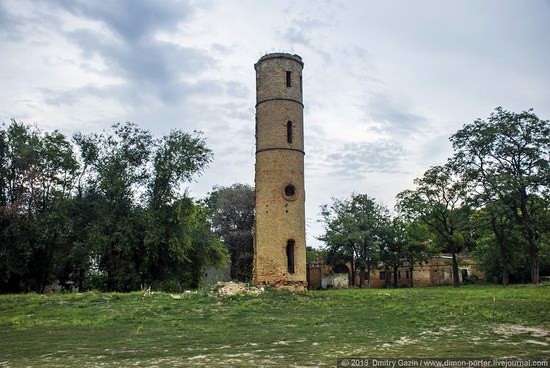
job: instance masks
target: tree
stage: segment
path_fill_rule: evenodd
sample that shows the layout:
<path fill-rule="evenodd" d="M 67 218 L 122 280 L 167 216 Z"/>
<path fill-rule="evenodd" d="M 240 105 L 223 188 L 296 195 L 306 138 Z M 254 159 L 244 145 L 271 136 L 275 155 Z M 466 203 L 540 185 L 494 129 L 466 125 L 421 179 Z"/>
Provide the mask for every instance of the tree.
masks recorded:
<path fill-rule="evenodd" d="M 508 285 L 510 281 L 510 274 L 518 271 L 517 262 L 524 258 L 519 255 L 521 248 L 524 248 L 524 240 L 517 224 L 506 205 L 502 201 L 496 200 L 486 202 L 485 206 L 474 213 L 473 219 L 477 230 L 481 236 L 479 243 L 485 243 L 476 254 L 481 255 L 480 251 L 484 249 L 489 251 L 488 247 L 496 247 L 496 252 L 490 251 L 492 257 L 497 260 L 496 264 L 492 262 L 500 272 L 500 280 L 504 285 Z M 528 263 L 524 265 L 528 268 Z"/>
<path fill-rule="evenodd" d="M 134 290 L 144 283 L 154 286 L 169 283 L 177 288 L 196 286 L 206 264 L 223 262 L 226 257 L 224 250 L 210 232 L 204 207 L 190 199 L 183 189 L 183 185 L 201 173 L 212 159 L 212 154 L 199 133 L 190 134 L 175 130 L 160 139 L 154 139 L 149 131 L 138 128 L 134 123 L 114 124 L 112 131 L 87 135 L 76 134 L 74 139 L 80 150 L 83 162 L 78 189 L 79 203 L 84 205 L 91 199 L 94 213 L 82 237 L 87 245 L 74 254 L 75 268 L 82 271 L 83 259 L 87 254 L 97 266 L 100 277 L 100 287 L 110 290 Z"/>
<path fill-rule="evenodd" d="M 475 230 L 473 235 L 476 237 L 476 246 L 472 253 L 473 257 L 478 261 L 478 265 L 483 272 L 487 280 L 493 282 L 500 282 L 506 286 L 513 281 L 527 282 L 530 278 L 529 263 L 525 250 L 524 239 L 515 221 L 510 215 L 509 211 L 504 205 L 500 208 L 493 207 L 500 204 L 496 202 L 488 206 L 477 210 L 472 215 L 472 226 Z"/>
<path fill-rule="evenodd" d="M 151 133 L 131 123 L 113 125 L 111 130 L 84 135 L 76 132 L 72 144 L 59 132 L 44 133 L 36 128 L 12 121 L 9 125 L 2 125 L 0 135 L 0 291 L 43 291 L 45 286 L 56 280 L 63 284 L 76 282 L 80 290 L 89 287 L 120 291 L 135 290 L 143 283 L 156 284 L 171 282 L 190 287 L 196 286 L 206 264 L 222 264 L 227 258 L 226 250 L 210 229 L 205 206 L 189 198 L 183 189 L 183 185 L 202 172 L 213 157 L 199 133 L 191 134 L 175 131 L 159 139 L 153 139 Z M 81 155 L 79 161 L 74 153 L 75 147 Z"/>
<path fill-rule="evenodd" d="M 12 120 L 8 127 L 4 124 L 0 132 L 0 221 L 2 228 L 0 235 L 0 268 L 1 272 L 0 289 L 9 291 L 32 290 L 42 292 L 45 286 L 53 281 L 66 252 L 69 228 L 67 224 L 68 219 L 65 212 L 68 204 L 78 165 L 71 146 L 64 135 L 58 132 L 44 133 L 34 127 L 25 125 Z"/>
<path fill-rule="evenodd" d="M 391 242 L 393 249 L 398 256 L 391 256 L 392 260 L 389 262 L 394 264 L 394 284 L 397 285 L 396 274 L 398 267 L 406 264 L 408 271 L 408 287 L 414 287 L 414 273 L 415 265 L 428 262 L 430 258 L 436 254 L 437 250 L 433 246 L 432 236 L 426 224 L 416 220 L 410 221 L 403 217 L 394 217 L 392 221 L 391 233 L 393 238 Z"/>
<path fill-rule="evenodd" d="M 406 236 L 401 225 L 396 219 L 392 219 L 388 226 L 382 229 L 382 240 L 380 243 L 380 260 L 383 264 L 386 272 L 386 282 L 385 284 L 386 288 L 391 287 L 398 288 L 398 279 L 399 269 L 403 264 L 404 259 L 403 256 L 403 251 L 406 244 Z"/>
<path fill-rule="evenodd" d="M 208 220 L 208 210 L 203 204 L 194 202 L 191 198 L 181 197 L 171 205 L 164 209 L 163 218 L 168 222 L 155 227 L 158 231 L 152 232 L 154 228 L 149 228 L 145 242 L 148 252 L 144 281 L 150 284 L 157 284 L 168 283 L 176 286 L 175 289 L 188 288 L 196 288 L 207 265 L 222 266 L 226 264 L 228 258 L 227 251 L 220 240 L 211 231 Z"/>
<path fill-rule="evenodd" d="M 231 277 L 243 281 L 251 280 L 252 276 L 253 258 L 253 242 L 252 229 L 254 225 L 255 213 L 255 191 L 251 186 L 244 184 L 234 184 L 227 187 L 214 187 L 212 192 L 208 196 L 206 202 L 209 209 L 212 226 L 215 233 L 222 238 L 231 258 Z"/>
<path fill-rule="evenodd" d="M 31 188 L 34 174 L 39 166 L 39 161 L 37 155 L 40 138 L 38 132 L 30 127 L 12 120 L 10 125 L 3 124 L 0 133 L 0 233 L 0 277 L 2 291 L 10 291 L 29 290 L 32 282 L 29 272 L 28 262 L 33 252 L 32 229 L 33 215 L 36 211 L 29 205 L 34 202 L 28 198 L 34 197 Z"/>
<path fill-rule="evenodd" d="M 511 228 L 509 223 L 512 218 L 522 233 L 528 251 L 532 283 L 539 283 L 539 261 L 541 242 L 544 236 L 546 224 L 541 219 L 546 215 L 550 176 L 549 158 L 550 154 L 550 121 L 540 119 L 530 110 L 519 113 L 508 112 L 499 106 L 486 120 L 478 119 L 464 127 L 450 138 L 456 152 L 454 159 L 456 171 L 461 173 L 475 191 L 475 195 L 481 206 L 485 208 L 491 222 L 498 247 L 503 270 L 503 281 L 507 284 L 508 273 L 510 234 L 506 231 Z"/>
<path fill-rule="evenodd" d="M 216 264 L 225 261 L 225 253 L 219 243 L 207 229 L 209 229 L 204 206 L 191 200 L 182 188 L 184 184 L 190 182 L 196 175 L 200 175 L 212 160 L 212 152 L 207 147 L 200 133 L 196 132 L 192 134 L 174 130 L 169 134 L 154 142 L 153 155 L 153 168 L 147 187 L 147 223 L 144 244 L 146 251 L 144 262 L 143 277 L 148 284 L 167 281 L 173 279 L 179 286 L 196 287 L 205 266 L 213 262 Z"/>
<path fill-rule="evenodd" d="M 152 179 L 149 184 L 148 188 L 149 192 L 150 204 L 154 207 L 160 206 L 164 203 L 169 203 L 177 199 L 182 193 L 182 185 L 189 182 L 196 176 L 201 175 L 213 158 L 212 152 L 206 145 L 201 133 L 196 131 L 191 134 L 176 130 L 172 130 L 168 135 L 163 137 L 159 140 L 155 141 L 155 150 L 154 154 Z"/>
<path fill-rule="evenodd" d="M 129 291 L 139 288 L 144 270 L 144 258 L 146 253 L 144 246 L 146 220 L 137 200 L 139 196 L 138 190 L 147 183 L 150 158 L 152 154 L 153 140 L 151 133 L 131 123 L 113 125 L 112 131 L 105 131 L 100 134 L 93 133 L 88 135 L 74 134 L 74 140 L 80 150 L 84 168 L 89 168 L 90 172 L 87 178 L 86 195 L 94 199 L 92 223 L 87 226 L 86 232 L 92 236 L 86 236 L 89 255 L 97 265 L 103 277 L 99 286 L 108 290 Z"/>
<path fill-rule="evenodd" d="M 453 283 L 455 287 L 459 287 L 459 275 L 456 255 L 464 249 L 468 237 L 470 208 L 464 203 L 465 189 L 463 182 L 454 176 L 449 166 L 434 166 L 425 172 L 423 177 L 415 180 L 416 189 L 403 191 L 397 195 L 397 208 L 402 215 L 412 220 L 417 220 L 425 223 L 436 236 L 435 241 L 441 245 L 443 251 L 450 253 L 452 257 Z"/>
<path fill-rule="evenodd" d="M 319 238 L 327 244 L 329 254 L 339 255 L 339 259 L 346 260 L 351 258 L 352 264 L 352 279 L 355 280 L 354 268 L 358 268 L 360 272 L 360 287 L 364 287 L 365 275 L 368 275 L 368 284 L 370 288 L 370 273 L 371 267 L 377 265 L 379 258 L 379 252 L 383 238 L 383 233 L 389 225 L 389 212 L 383 205 L 376 203 L 375 199 L 363 194 L 353 194 L 350 199 L 343 200 L 333 199 L 333 203 L 330 207 L 323 205 L 321 213 L 325 227 L 325 234 Z"/>

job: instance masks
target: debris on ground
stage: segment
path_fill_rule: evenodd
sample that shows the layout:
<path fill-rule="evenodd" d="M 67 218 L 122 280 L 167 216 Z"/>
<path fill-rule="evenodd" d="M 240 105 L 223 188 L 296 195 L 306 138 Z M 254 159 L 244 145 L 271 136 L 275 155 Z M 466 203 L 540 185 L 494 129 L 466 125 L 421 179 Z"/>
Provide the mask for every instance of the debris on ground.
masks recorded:
<path fill-rule="evenodd" d="M 174 299 L 182 299 L 191 295 L 196 294 L 199 292 L 196 290 L 184 290 L 182 294 L 170 294 L 171 298 Z"/>
<path fill-rule="evenodd" d="M 151 297 L 153 294 L 152 290 L 151 292 L 151 288 L 150 286 L 146 288 L 143 288 L 142 286 L 142 291 L 144 292 L 143 296 L 146 297 Z"/>
<path fill-rule="evenodd" d="M 245 295 L 258 295 L 264 292 L 264 287 L 258 288 L 254 287 L 244 283 L 230 281 L 228 282 L 218 282 L 214 290 L 214 294 L 216 294 L 219 296 Z"/>

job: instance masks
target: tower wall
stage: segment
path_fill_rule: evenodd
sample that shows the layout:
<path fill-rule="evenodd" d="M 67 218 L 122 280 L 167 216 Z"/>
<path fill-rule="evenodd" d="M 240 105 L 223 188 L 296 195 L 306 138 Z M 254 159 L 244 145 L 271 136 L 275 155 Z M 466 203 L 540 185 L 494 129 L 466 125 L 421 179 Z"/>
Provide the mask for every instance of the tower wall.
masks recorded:
<path fill-rule="evenodd" d="M 255 66 L 256 72 L 257 99 L 256 110 L 256 158 L 255 177 L 256 199 L 256 218 L 254 240 L 254 271 L 253 275 L 255 283 L 304 291 L 307 285 L 306 274 L 305 211 L 304 170 L 304 140 L 303 127 L 302 76 L 303 63 L 299 56 L 287 54 L 268 54 L 261 58 Z"/>

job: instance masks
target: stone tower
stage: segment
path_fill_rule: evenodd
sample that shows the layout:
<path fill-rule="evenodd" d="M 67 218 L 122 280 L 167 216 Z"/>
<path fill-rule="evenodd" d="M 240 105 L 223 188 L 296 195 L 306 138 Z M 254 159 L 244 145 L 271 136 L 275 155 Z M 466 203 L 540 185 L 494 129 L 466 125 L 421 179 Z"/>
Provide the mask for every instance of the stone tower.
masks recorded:
<path fill-rule="evenodd" d="M 282 53 L 273 53 L 261 57 L 255 65 L 256 75 L 256 163 L 255 168 L 256 218 L 254 236 L 254 282 L 258 285 L 266 285 L 286 288 L 293 290 L 305 290 L 307 286 L 306 273 L 305 214 L 303 105 L 302 92 L 302 75 L 303 63 L 300 56 Z"/>

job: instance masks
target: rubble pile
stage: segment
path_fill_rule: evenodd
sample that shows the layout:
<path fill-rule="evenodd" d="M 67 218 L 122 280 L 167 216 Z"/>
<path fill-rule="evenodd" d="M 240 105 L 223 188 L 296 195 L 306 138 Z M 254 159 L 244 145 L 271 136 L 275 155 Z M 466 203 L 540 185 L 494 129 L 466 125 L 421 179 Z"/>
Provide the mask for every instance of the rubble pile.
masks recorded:
<path fill-rule="evenodd" d="M 258 295 L 264 292 L 264 288 L 258 288 L 250 286 L 244 283 L 230 281 L 228 282 L 218 282 L 214 292 L 219 296 L 245 295 Z"/>

